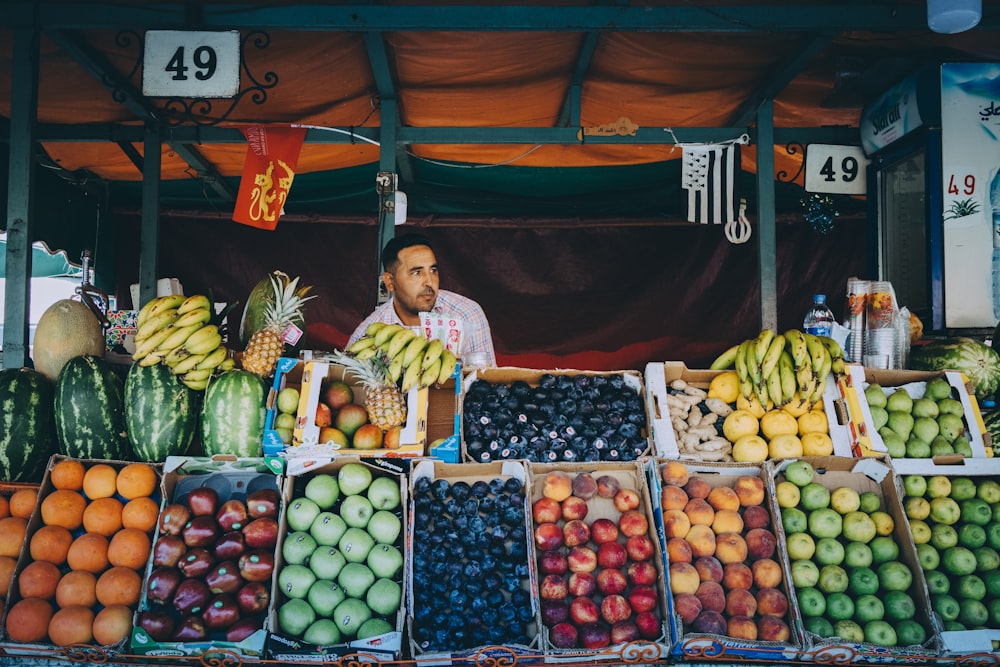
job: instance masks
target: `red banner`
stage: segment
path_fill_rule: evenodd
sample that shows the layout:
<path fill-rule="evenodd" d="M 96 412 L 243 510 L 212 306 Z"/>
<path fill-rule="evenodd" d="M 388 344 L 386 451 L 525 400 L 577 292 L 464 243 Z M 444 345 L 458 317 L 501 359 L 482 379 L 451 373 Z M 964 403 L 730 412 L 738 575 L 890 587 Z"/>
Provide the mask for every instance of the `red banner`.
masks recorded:
<path fill-rule="evenodd" d="M 232 220 L 240 223 L 263 229 L 274 230 L 281 214 L 295 175 L 299 155 L 306 133 L 306 128 L 285 126 L 275 127 L 255 125 L 241 129 L 249 144 Z"/>

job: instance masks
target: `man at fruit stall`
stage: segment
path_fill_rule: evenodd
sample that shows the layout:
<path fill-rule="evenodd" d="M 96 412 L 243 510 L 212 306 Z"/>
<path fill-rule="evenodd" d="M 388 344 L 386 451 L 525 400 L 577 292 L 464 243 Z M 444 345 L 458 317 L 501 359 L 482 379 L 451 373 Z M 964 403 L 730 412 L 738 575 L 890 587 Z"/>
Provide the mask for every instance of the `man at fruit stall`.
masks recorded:
<path fill-rule="evenodd" d="M 394 323 L 413 328 L 422 327 L 421 312 L 445 317 L 459 321 L 459 326 L 445 335 L 452 336 L 457 328 L 460 333 L 460 350 L 455 350 L 456 356 L 467 364 L 471 362 L 478 366 L 496 366 L 496 360 L 489 323 L 483 310 L 477 302 L 456 293 L 439 288 L 439 274 L 437 260 L 430 239 L 421 234 L 409 233 L 394 238 L 387 243 L 381 254 L 383 269 L 383 281 L 391 297 L 358 325 L 348 342 L 348 346 L 358 340 L 372 322 Z"/>

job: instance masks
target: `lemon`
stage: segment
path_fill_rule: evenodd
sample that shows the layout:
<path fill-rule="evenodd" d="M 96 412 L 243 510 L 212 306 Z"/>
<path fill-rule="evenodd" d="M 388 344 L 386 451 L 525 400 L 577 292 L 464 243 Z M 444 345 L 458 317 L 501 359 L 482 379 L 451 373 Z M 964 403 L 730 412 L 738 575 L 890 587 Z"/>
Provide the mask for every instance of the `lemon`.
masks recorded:
<path fill-rule="evenodd" d="M 800 437 L 804 456 L 825 456 L 832 455 L 833 451 L 833 444 L 830 436 L 825 433 L 820 433 L 814 432 L 805 434 Z"/>
<path fill-rule="evenodd" d="M 782 481 L 776 485 L 776 499 L 780 507 L 784 508 L 797 507 L 801 498 L 799 487 L 793 483 L 788 481 Z"/>
<path fill-rule="evenodd" d="M 759 423 L 756 417 L 750 411 L 737 409 L 730 413 L 725 419 L 723 426 L 723 433 L 728 440 L 734 443 L 740 438 L 746 435 L 757 435 L 759 431 Z"/>
<path fill-rule="evenodd" d="M 739 395 L 739 380 L 736 371 L 723 371 L 714 377 L 710 383 L 707 394 L 709 398 L 718 398 L 728 403 L 735 403 Z"/>
<path fill-rule="evenodd" d="M 815 409 L 812 409 L 798 417 L 797 424 L 799 435 L 804 435 L 808 433 L 829 433 L 829 424 L 825 413 Z"/>
<path fill-rule="evenodd" d="M 781 435 L 798 435 L 798 425 L 795 418 L 787 412 L 781 409 L 774 409 L 765 413 L 760 420 L 760 429 L 765 438 L 769 440 Z"/>
<path fill-rule="evenodd" d="M 748 410 L 757 420 L 765 414 L 766 410 L 760 403 L 756 397 L 748 398 L 741 394 L 737 399 L 736 404 L 737 409 Z"/>
<path fill-rule="evenodd" d="M 780 434 L 769 440 L 769 456 L 774 459 L 781 458 L 794 458 L 803 456 L 803 447 L 801 442 L 797 436 L 792 434 Z"/>
<path fill-rule="evenodd" d="M 768 444 L 764 439 L 755 434 L 749 434 L 743 436 L 734 442 L 732 453 L 733 460 L 736 462 L 761 462 L 767 459 L 768 455 Z"/>
<path fill-rule="evenodd" d="M 797 391 L 793 395 L 791 400 L 785 405 L 783 409 L 796 418 L 809 411 L 810 407 L 809 401 L 799 396 Z"/>

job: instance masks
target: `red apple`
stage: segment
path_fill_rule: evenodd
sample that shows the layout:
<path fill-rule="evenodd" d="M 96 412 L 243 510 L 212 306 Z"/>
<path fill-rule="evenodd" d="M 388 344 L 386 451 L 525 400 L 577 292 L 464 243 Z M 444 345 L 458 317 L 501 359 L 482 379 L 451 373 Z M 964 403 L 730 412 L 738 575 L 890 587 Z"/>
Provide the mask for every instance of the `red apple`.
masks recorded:
<path fill-rule="evenodd" d="M 213 488 L 206 486 L 202 486 L 191 490 L 188 494 L 186 502 L 192 516 L 214 516 L 219 506 L 220 500 L 217 491 Z"/>
<path fill-rule="evenodd" d="M 236 593 L 236 600 L 240 610 L 243 614 L 248 615 L 259 613 L 266 611 L 270 600 L 269 588 L 265 583 L 258 581 L 252 581 L 244 584 Z"/>
<path fill-rule="evenodd" d="M 251 548 L 264 549 L 273 549 L 276 544 L 279 531 L 279 527 L 277 521 L 271 517 L 260 517 L 254 519 L 244 526 L 242 530 L 245 540 L 247 546 Z"/>
<path fill-rule="evenodd" d="M 234 599 L 228 595 L 223 594 L 215 596 L 211 599 L 202 614 L 202 618 L 207 628 L 211 630 L 226 628 L 235 623 L 240 617 L 239 609 Z"/>
<path fill-rule="evenodd" d="M 206 515 L 200 515 L 192 518 L 181 531 L 181 535 L 185 543 L 189 547 L 209 547 L 214 546 L 219 536 L 219 530 L 214 517 Z"/>
<path fill-rule="evenodd" d="M 238 562 L 238 567 L 243 578 L 248 581 L 269 581 L 274 569 L 274 554 L 268 551 L 262 550 L 254 550 L 248 552 L 241 556 Z"/>
<path fill-rule="evenodd" d="M 153 566 L 161 566 L 174 567 L 186 551 L 187 547 L 184 543 L 182 538 L 177 535 L 169 534 L 162 534 L 157 539 L 153 547 Z"/>
<path fill-rule="evenodd" d="M 280 499 L 278 492 L 275 489 L 265 488 L 254 491 L 248 494 L 246 500 L 248 516 L 252 519 L 256 519 L 266 517 L 277 518 L 279 509 Z"/>
<path fill-rule="evenodd" d="M 180 535 L 184 527 L 191 518 L 191 511 L 184 505 L 174 503 L 166 506 L 159 515 L 159 527 L 161 534 L 172 535 Z"/>

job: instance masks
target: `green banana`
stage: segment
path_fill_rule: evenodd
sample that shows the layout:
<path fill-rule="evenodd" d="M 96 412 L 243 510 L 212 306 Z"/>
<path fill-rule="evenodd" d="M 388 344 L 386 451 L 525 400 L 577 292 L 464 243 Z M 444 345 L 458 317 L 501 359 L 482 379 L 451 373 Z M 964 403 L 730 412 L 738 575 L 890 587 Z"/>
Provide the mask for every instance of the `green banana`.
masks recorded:
<path fill-rule="evenodd" d="M 430 342 L 421 335 L 415 335 L 404 349 L 403 356 L 403 364 L 406 368 L 415 363 L 422 367 L 423 358 L 426 350 Z"/>
<path fill-rule="evenodd" d="M 231 370 L 235 367 L 235 361 L 233 357 L 228 356 L 216 367 L 219 371 L 223 372 Z"/>
<path fill-rule="evenodd" d="M 176 312 L 173 308 L 158 314 L 150 315 L 143 327 L 137 329 L 135 336 L 135 342 L 138 343 L 149 338 L 172 323 L 176 317 Z"/>
<path fill-rule="evenodd" d="M 204 370 L 210 373 L 214 371 L 214 367 L 209 367 L 202 369 L 197 368 L 200 363 L 206 359 L 207 354 L 195 355 L 189 355 L 185 358 L 171 367 L 171 372 L 175 375 L 182 375 L 189 372 L 198 370 L 199 371 Z"/>
<path fill-rule="evenodd" d="M 843 349 L 837 341 L 830 337 L 826 336 L 818 336 L 820 342 L 826 347 L 831 359 L 831 371 L 838 376 L 842 376 L 846 371 L 845 353 Z"/>
<path fill-rule="evenodd" d="M 766 378 L 762 378 L 762 380 L 754 385 L 754 389 L 758 400 L 765 410 L 768 409 L 769 395 Z"/>
<path fill-rule="evenodd" d="M 739 380 L 739 391 L 741 396 L 748 400 L 752 399 L 755 395 L 754 386 L 749 378 Z"/>
<path fill-rule="evenodd" d="M 441 369 L 441 362 L 439 358 L 426 369 L 422 370 L 419 383 L 421 387 L 428 387 L 437 382 Z"/>
<path fill-rule="evenodd" d="M 407 329 L 402 329 L 393 336 L 386 346 L 383 347 L 383 350 L 389 360 L 393 358 L 403 350 L 413 339 L 417 335 L 413 330 Z"/>
<path fill-rule="evenodd" d="M 185 341 L 184 345 L 191 354 L 202 354 L 210 352 L 221 344 L 221 336 L 216 325 L 206 325 L 194 333 Z"/>
<path fill-rule="evenodd" d="M 177 307 L 178 315 L 183 315 L 190 312 L 201 309 L 208 310 L 211 315 L 213 307 L 207 296 L 199 294 L 188 297 L 181 303 Z"/>
<path fill-rule="evenodd" d="M 206 389 L 209 382 L 211 378 L 205 378 L 201 380 L 186 380 L 182 375 L 181 382 L 187 386 L 190 390 L 198 391 Z"/>
<path fill-rule="evenodd" d="M 756 385 L 760 383 L 762 379 L 761 366 L 756 357 L 756 351 L 757 339 L 749 339 L 746 355 L 746 362 L 749 380 Z"/>
<path fill-rule="evenodd" d="M 403 394 L 405 394 L 417 384 L 420 378 L 420 367 L 417 363 L 405 368 L 400 388 Z"/>
<path fill-rule="evenodd" d="M 792 357 L 794 367 L 797 368 L 801 366 L 806 362 L 808 355 L 808 350 L 803 332 L 797 329 L 788 329 L 783 334 L 786 341 L 786 346 L 789 350 Z"/>
<path fill-rule="evenodd" d="M 345 351 L 351 354 L 355 354 L 355 355 L 363 350 L 371 348 L 375 346 L 375 338 L 367 335 L 360 338 L 345 349 Z"/>
<path fill-rule="evenodd" d="M 456 358 L 452 350 L 444 349 L 441 356 L 440 363 L 440 372 L 437 380 L 437 384 L 443 384 L 450 378 L 455 371 L 456 365 Z"/>
<path fill-rule="evenodd" d="M 778 371 L 780 379 L 782 400 L 785 404 L 789 403 L 793 398 L 797 389 L 797 383 L 794 368 L 794 364 L 792 356 L 786 347 L 779 358 L 778 365 Z"/>
<path fill-rule="evenodd" d="M 754 351 L 756 363 L 759 365 L 762 364 L 765 355 L 775 334 L 774 330 L 769 328 L 765 328 L 761 330 L 756 339 Z"/>
<path fill-rule="evenodd" d="M 219 346 L 205 355 L 203 359 L 197 364 L 196 369 L 201 370 L 208 368 L 213 369 L 221 364 L 228 356 L 228 351 L 224 346 Z"/>
<path fill-rule="evenodd" d="M 728 369 L 734 365 L 736 356 L 739 347 L 739 343 L 728 348 L 717 357 L 710 365 L 710 370 L 714 370 L 716 371 Z"/>
<path fill-rule="evenodd" d="M 179 328 L 175 327 L 171 327 L 172 333 L 158 346 L 157 351 L 163 351 L 165 354 L 176 348 L 183 346 L 191 336 L 205 327 L 199 323 L 184 327 Z M 192 350 L 188 349 L 189 353 Z"/>
<path fill-rule="evenodd" d="M 774 402 L 776 407 L 783 407 L 785 404 L 780 372 L 776 366 L 766 378 L 766 385 L 769 398 Z"/>
<path fill-rule="evenodd" d="M 195 324 L 203 324 L 210 321 L 212 314 L 211 310 L 202 308 L 198 308 L 182 315 L 178 312 L 179 316 L 172 326 L 179 327 L 189 326 Z"/>
<path fill-rule="evenodd" d="M 745 340 L 739 344 L 736 357 L 734 362 L 734 366 L 737 373 L 738 378 L 741 383 L 748 379 L 748 372 L 746 356 L 749 346 L 748 341 Z"/>
<path fill-rule="evenodd" d="M 776 367 L 781 354 L 785 346 L 785 340 L 783 334 L 777 334 L 772 337 L 771 342 L 761 364 L 761 375 L 765 377 L 769 377 Z"/>
<path fill-rule="evenodd" d="M 389 377 L 394 384 L 398 384 L 402 376 L 402 372 L 403 366 L 401 357 L 397 356 L 389 364 L 387 372 Z"/>
<path fill-rule="evenodd" d="M 444 343 L 439 339 L 434 339 L 429 343 L 425 352 L 421 368 L 422 372 L 427 370 L 434 362 L 440 359 L 444 350 Z"/>
<path fill-rule="evenodd" d="M 404 329 L 401 325 L 394 324 L 388 324 L 378 330 L 374 335 L 375 345 L 381 348 L 396 334 Z"/>
<path fill-rule="evenodd" d="M 380 321 L 373 321 L 366 327 L 365 332 L 365 336 L 373 337 L 376 333 L 388 324 Z"/>

